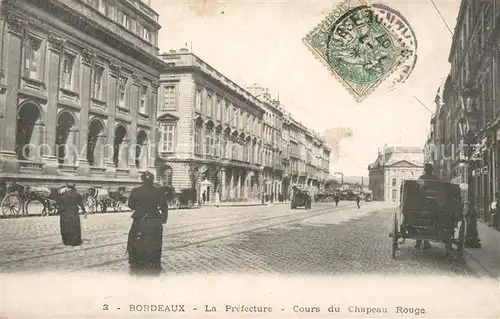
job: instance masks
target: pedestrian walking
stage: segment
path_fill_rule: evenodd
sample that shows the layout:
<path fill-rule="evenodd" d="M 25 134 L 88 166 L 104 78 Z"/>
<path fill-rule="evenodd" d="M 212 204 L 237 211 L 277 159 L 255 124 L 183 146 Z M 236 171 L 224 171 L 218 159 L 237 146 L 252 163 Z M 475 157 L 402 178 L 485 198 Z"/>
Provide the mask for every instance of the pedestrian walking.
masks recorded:
<path fill-rule="evenodd" d="M 82 239 L 81 224 L 79 214 L 79 208 L 81 208 L 86 219 L 87 215 L 83 202 L 83 198 L 76 190 L 76 186 L 72 183 L 68 183 L 65 188 L 61 189 L 61 194 L 57 199 L 58 213 L 60 217 L 60 231 L 62 239 L 64 245 L 73 246 L 78 246 L 82 244 Z"/>
<path fill-rule="evenodd" d="M 360 209 L 360 203 L 361 199 L 359 194 L 357 195 L 356 196 L 356 200 L 357 208 Z"/>
<path fill-rule="evenodd" d="M 168 213 L 168 208 L 165 195 L 160 190 L 154 186 L 154 175 L 148 171 L 141 174 L 142 185 L 132 189 L 128 202 L 128 206 L 135 212 L 131 216 L 133 220 L 129 233 L 128 238 L 127 250 L 129 258 L 129 264 L 131 273 L 136 274 L 148 274 L 157 275 L 161 273 L 161 262 L 163 231 L 163 224 L 167 223 Z"/>
<path fill-rule="evenodd" d="M 220 203 L 220 193 L 218 190 L 215 195 L 215 206 L 218 207 L 219 207 Z"/>
<path fill-rule="evenodd" d="M 339 194 L 337 192 L 334 196 L 335 205 L 338 206 L 338 204 L 340 200 Z"/>

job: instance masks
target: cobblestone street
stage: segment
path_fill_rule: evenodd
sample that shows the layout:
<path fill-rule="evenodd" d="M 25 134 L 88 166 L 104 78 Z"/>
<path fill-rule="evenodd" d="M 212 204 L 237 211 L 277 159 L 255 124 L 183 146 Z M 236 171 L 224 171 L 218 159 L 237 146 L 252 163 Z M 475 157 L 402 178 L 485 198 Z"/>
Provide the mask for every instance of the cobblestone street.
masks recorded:
<path fill-rule="evenodd" d="M 208 207 L 197 210 L 171 211 L 164 236 L 163 266 L 167 273 L 287 273 L 320 274 L 422 274 L 473 275 L 462 262 L 447 260 L 444 256 L 444 248 L 437 244 L 429 251 L 413 249 L 414 242 L 410 241 L 403 245 L 395 261 L 391 259 L 389 234 L 394 208 L 382 203 L 364 203 L 359 211 L 353 202 L 341 202 L 338 208 L 328 204 L 315 204 L 312 210 L 291 210 L 288 205 L 223 208 Z M 79 247 L 64 247 L 60 241 L 58 217 L 38 217 L 0 220 L 2 245 L 0 255 L 2 272 L 20 272 L 36 270 L 61 270 L 70 271 L 87 270 L 127 272 L 126 244 L 128 229 L 131 222 L 130 213 L 108 213 L 82 218 L 84 244 Z"/>

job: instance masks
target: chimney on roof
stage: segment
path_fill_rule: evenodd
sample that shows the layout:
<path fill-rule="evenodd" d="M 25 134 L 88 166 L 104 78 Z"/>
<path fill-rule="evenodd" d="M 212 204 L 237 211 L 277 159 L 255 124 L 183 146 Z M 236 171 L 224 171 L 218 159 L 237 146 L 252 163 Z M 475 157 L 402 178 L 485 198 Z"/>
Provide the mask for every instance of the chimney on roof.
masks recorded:
<path fill-rule="evenodd" d="M 169 52 L 169 54 L 175 54 L 176 52 L 176 50 L 174 49 L 170 49 Z"/>
<path fill-rule="evenodd" d="M 186 48 L 181 48 L 179 51 L 182 53 L 187 53 L 190 51 Z"/>

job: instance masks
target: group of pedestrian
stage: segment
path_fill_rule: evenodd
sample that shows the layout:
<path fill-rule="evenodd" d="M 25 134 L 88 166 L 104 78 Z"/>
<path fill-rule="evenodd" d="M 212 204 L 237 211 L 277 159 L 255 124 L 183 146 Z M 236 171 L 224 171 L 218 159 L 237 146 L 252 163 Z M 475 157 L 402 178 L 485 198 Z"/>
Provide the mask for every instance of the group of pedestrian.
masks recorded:
<path fill-rule="evenodd" d="M 141 175 L 142 185 L 136 188 L 132 189 L 128 202 L 128 206 L 134 211 L 131 217 L 133 220 L 128 236 L 127 249 L 129 264 L 131 273 L 136 274 L 145 274 L 156 275 L 161 273 L 161 262 L 163 231 L 163 225 L 166 224 L 168 217 L 168 206 L 164 195 L 159 188 L 154 186 L 154 175 L 149 172 L 145 172 Z M 61 188 L 60 195 L 57 199 L 58 211 L 60 218 L 60 231 L 63 244 L 70 246 L 78 246 L 82 244 L 82 235 L 80 218 L 79 213 L 80 207 L 83 212 L 85 218 L 87 218 L 87 213 L 83 201 L 83 197 L 77 192 L 75 184 L 68 183 L 65 187 Z"/>

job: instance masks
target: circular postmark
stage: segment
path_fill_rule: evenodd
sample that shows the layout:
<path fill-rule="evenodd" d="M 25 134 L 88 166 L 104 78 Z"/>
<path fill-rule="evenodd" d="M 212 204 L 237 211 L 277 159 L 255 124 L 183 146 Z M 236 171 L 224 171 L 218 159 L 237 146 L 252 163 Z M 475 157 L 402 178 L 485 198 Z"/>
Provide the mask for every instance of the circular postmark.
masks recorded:
<path fill-rule="evenodd" d="M 403 62 L 401 70 L 395 79 L 392 80 L 389 90 L 393 90 L 398 83 L 403 83 L 408 79 L 415 67 L 418 59 L 417 53 L 418 45 L 416 34 L 405 17 L 398 11 L 392 8 L 382 4 L 373 4 L 372 7 L 376 16 L 386 24 L 405 45 L 407 48 L 413 52 L 411 57 Z"/>
<path fill-rule="evenodd" d="M 383 25 L 378 19 L 374 13 L 373 9 L 367 6 L 360 6 L 350 10 L 338 18 L 332 26 L 328 35 L 326 43 L 327 48 L 326 53 L 327 62 L 337 73 L 343 79 L 350 82 L 363 85 L 370 85 L 378 82 L 393 69 L 395 63 L 404 53 L 405 49 L 402 43 L 397 42 L 390 30 Z"/>

